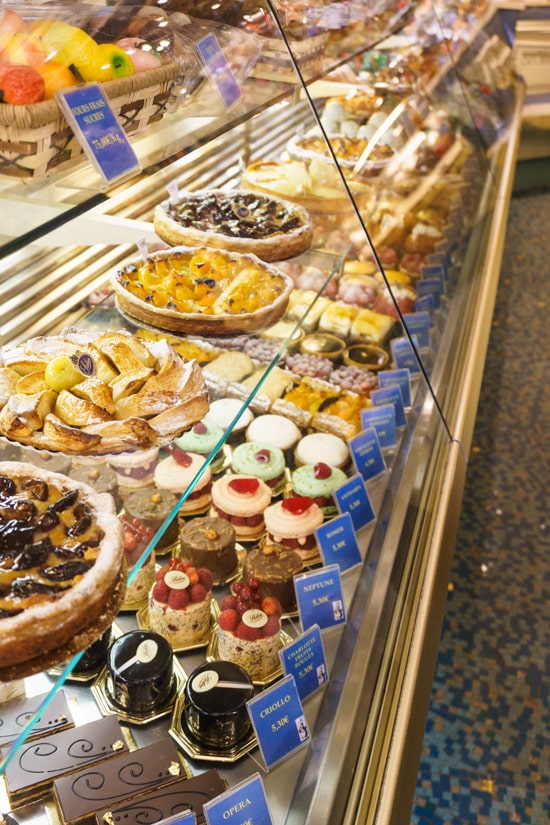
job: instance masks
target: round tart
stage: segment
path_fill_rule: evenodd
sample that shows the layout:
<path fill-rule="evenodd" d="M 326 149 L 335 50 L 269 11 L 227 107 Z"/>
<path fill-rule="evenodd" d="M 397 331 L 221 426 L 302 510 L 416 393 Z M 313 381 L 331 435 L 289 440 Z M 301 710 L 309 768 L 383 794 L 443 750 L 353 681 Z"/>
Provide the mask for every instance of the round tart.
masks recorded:
<path fill-rule="evenodd" d="M 113 284 L 117 306 L 124 315 L 164 330 L 181 333 L 219 336 L 255 332 L 265 329 L 279 319 L 285 311 L 293 284 L 291 278 L 253 255 L 225 252 L 218 249 L 204 247 L 196 248 L 179 246 L 152 254 L 148 258 L 133 261 L 117 272 Z"/>
<path fill-rule="evenodd" d="M 26 663 L 62 648 L 76 636 L 89 630 L 80 650 L 95 640 L 105 628 L 103 618 L 107 604 L 111 607 L 114 593 L 119 607 L 124 597 L 123 576 L 123 532 L 110 495 L 96 493 L 87 485 L 73 481 L 62 475 L 37 469 L 31 464 L 4 461 L 0 466 L 0 661 L 4 667 Z"/>
<path fill-rule="evenodd" d="M 4 349 L 0 361 L 0 434 L 10 440 L 44 450 L 78 456 L 103 455 L 145 450 L 168 443 L 203 417 L 208 409 L 208 395 L 200 367 L 195 361 L 186 362 L 163 340 L 142 343 L 126 331 L 96 333 L 66 327 L 58 336 L 41 337 Z"/>
<path fill-rule="evenodd" d="M 263 261 L 279 261 L 302 254 L 308 250 L 312 242 L 313 228 L 307 212 L 303 207 L 281 199 L 238 190 L 233 191 L 212 190 L 181 194 L 177 204 L 168 200 L 156 206 L 154 213 L 154 228 L 161 238 L 172 245 L 203 246 L 256 255 Z"/>

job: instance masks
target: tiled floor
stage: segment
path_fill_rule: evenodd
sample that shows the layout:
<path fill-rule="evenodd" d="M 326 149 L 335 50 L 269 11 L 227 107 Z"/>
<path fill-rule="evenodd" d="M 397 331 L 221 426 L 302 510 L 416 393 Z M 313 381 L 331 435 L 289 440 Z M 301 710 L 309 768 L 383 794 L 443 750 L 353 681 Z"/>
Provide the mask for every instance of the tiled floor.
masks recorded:
<path fill-rule="evenodd" d="M 504 258 L 467 480 L 447 607 L 411 822 L 415 825 L 498 825 L 512 823 L 539 825 L 550 822 L 550 190 L 512 198 Z"/>

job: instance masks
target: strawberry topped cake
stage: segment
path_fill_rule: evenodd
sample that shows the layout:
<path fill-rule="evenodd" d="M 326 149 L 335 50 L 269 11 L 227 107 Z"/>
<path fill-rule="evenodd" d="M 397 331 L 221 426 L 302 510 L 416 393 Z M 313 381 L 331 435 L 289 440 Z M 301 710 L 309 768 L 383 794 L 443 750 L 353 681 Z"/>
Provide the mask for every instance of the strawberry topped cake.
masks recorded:
<path fill-rule="evenodd" d="M 293 549 L 305 562 L 319 555 L 314 530 L 324 522 L 324 514 L 320 507 L 310 496 L 291 496 L 275 503 L 266 508 L 264 514 L 265 524 L 269 540 L 276 543 Z"/>
<path fill-rule="evenodd" d="M 249 675 L 253 681 L 263 681 L 276 671 L 279 665 L 280 634 L 281 604 L 275 597 L 260 597 L 258 579 L 251 578 L 246 581 L 235 582 L 233 595 L 225 596 L 221 604 L 221 612 L 218 619 L 218 651 L 220 660 L 233 662 L 243 668 Z"/>
<path fill-rule="evenodd" d="M 157 487 L 162 490 L 167 490 L 181 497 L 190 487 L 194 482 L 194 486 L 180 506 L 180 513 L 197 513 L 202 511 L 209 505 L 211 497 L 211 471 L 209 466 L 204 467 L 206 460 L 203 456 L 186 451 L 173 444 L 168 448 L 170 455 L 159 462 L 155 470 L 154 480 Z M 196 476 L 200 472 L 199 478 L 195 481 Z"/>
<path fill-rule="evenodd" d="M 166 638 L 174 649 L 179 649 L 205 642 L 211 625 L 211 609 L 212 573 L 204 568 L 196 569 L 191 561 L 182 561 L 172 558 L 167 566 L 158 571 L 155 583 L 149 592 L 148 611 L 148 620 L 150 629 Z"/>
<path fill-rule="evenodd" d="M 212 486 L 212 504 L 211 515 L 226 519 L 232 523 L 235 529 L 237 539 L 249 540 L 259 537 L 265 528 L 263 512 L 271 501 L 271 491 L 267 484 L 254 476 L 236 474 L 223 476 L 215 481 Z"/>

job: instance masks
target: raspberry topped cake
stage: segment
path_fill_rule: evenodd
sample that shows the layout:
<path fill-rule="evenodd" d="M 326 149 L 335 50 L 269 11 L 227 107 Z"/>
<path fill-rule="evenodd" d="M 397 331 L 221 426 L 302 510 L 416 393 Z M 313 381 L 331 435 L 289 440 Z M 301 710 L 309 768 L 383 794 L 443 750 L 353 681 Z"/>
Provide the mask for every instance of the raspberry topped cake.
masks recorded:
<path fill-rule="evenodd" d="M 271 490 L 266 483 L 259 479 L 249 475 L 236 474 L 223 476 L 212 484 L 212 500 L 213 504 L 211 514 L 229 520 L 234 527 L 237 539 L 247 540 L 259 537 L 265 528 L 263 513 L 265 509 L 271 502 Z"/>
<path fill-rule="evenodd" d="M 266 528 L 269 540 L 294 550 L 305 562 L 319 555 L 314 530 L 324 522 L 324 516 L 322 510 L 311 497 L 303 496 L 291 496 L 275 503 L 266 508 L 264 515 Z"/>
<path fill-rule="evenodd" d="M 124 535 L 124 554 L 130 580 L 127 587 L 124 606 L 128 608 L 132 605 L 136 605 L 146 600 L 149 591 L 155 580 L 155 553 L 153 549 L 138 569 L 133 570 L 141 556 L 152 539 L 154 534 L 153 529 L 143 524 L 139 518 L 135 517 L 131 519 L 125 514 L 119 517 L 123 527 Z"/>
<path fill-rule="evenodd" d="M 313 464 L 305 464 L 295 469 L 292 474 L 292 486 L 294 493 L 298 496 L 304 496 L 311 497 L 322 510 L 325 515 L 331 515 L 337 512 L 333 496 L 333 492 L 346 481 L 347 477 L 344 471 L 337 467 L 332 466 L 324 462 L 320 461 Z"/>
<path fill-rule="evenodd" d="M 281 604 L 275 597 L 260 597 L 258 580 L 252 579 L 236 582 L 234 588 L 236 594 L 223 597 L 221 605 L 221 612 L 218 619 L 218 652 L 220 660 L 233 662 L 243 668 L 254 681 L 263 681 L 276 671 L 279 666 Z"/>
<path fill-rule="evenodd" d="M 162 568 L 156 575 L 156 581 L 149 594 L 148 613 L 148 621 L 151 630 L 160 634 L 176 649 L 182 648 L 204 642 L 211 625 L 211 594 L 213 578 L 209 570 L 204 568 L 196 569 L 192 562 L 171 559 L 167 567 Z"/>

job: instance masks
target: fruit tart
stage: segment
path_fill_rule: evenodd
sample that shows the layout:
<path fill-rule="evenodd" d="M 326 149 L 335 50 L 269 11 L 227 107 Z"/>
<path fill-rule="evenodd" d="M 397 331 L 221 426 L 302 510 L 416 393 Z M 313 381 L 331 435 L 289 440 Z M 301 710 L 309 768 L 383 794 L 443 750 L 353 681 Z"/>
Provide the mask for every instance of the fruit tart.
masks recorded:
<path fill-rule="evenodd" d="M 312 242 L 313 228 L 307 211 L 301 206 L 275 197 L 238 190 L 228 191 L 211 190 L 189 193 L 180 193 L 177 202 L 167 200 L 156 206 L 154 213 L 154 225 L 156 233 L 170 245 L 203 246 L 256 255 L 263 261 L 279 261 L 302 254 L 308 250 Z"/>
<path fill-rule="evenodd" d="M 151 254 L 148 258 L 130 262 L 116 273 L 113 286 L 118 309 L 132 320 L 172 332 L 220 336 L 254 332 L 267 328 L 282 316 L 286 308 L 293 284 L 291 278 L 253 255 L 226 252 L 208 247 L 195 248 L 179 246 Z"/>
<path fill-rule="evenodd" d="M 195 361 L 185 362 L 165 341 L 141 342 L 125 331 L 95 333 L 68 327 L 56 336 L 33 338 L 25 343 L 4 348 L 0 360 L 0 435 L 20 444 L 71 455 L 101 455 L 148 449 L 168 443 L 202 418 L 208 410 L 208 395 L 200 367 Z"/>
<path fill-rule="evenodd" d="M 36 672 L 61 661 L 95 641 L 112 621 L 124 597 L 125 579 L 123 572 L 123 530 L 115 511 L 112 496 L 93 492 L 92 488 L 60 474 L 41 470 L 28 463 L 2 462 L 0 466 L 0 679 L 6 680 Z"/>

